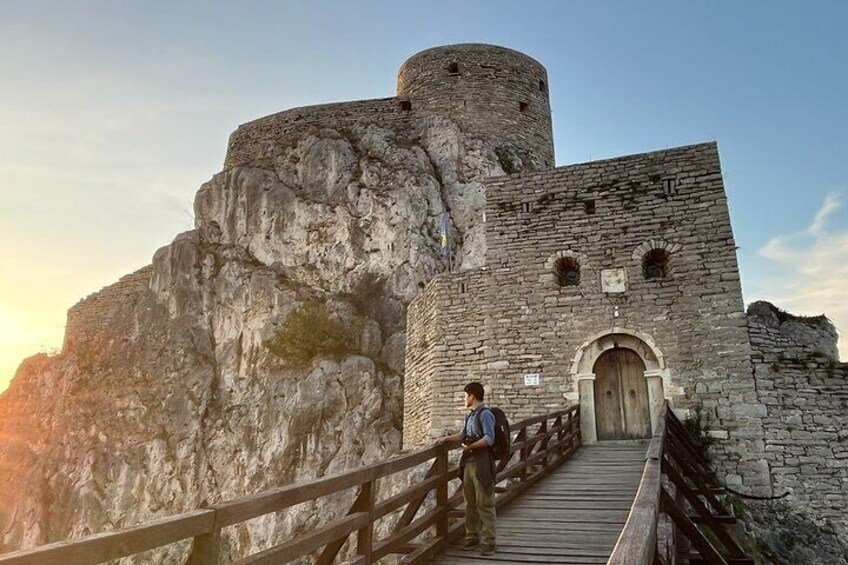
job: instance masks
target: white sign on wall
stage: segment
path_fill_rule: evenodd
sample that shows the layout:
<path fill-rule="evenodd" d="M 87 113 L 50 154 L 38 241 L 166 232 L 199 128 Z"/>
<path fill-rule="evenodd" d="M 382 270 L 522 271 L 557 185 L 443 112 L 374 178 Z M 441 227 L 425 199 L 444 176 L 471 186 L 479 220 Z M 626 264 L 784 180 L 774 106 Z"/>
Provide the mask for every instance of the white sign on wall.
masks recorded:
<path fill-rule="evenodd" d="M 524 374 L 524 382 L 525 386 L 540 386 L 540 375 L 541 374 L 537 373 Z"/>

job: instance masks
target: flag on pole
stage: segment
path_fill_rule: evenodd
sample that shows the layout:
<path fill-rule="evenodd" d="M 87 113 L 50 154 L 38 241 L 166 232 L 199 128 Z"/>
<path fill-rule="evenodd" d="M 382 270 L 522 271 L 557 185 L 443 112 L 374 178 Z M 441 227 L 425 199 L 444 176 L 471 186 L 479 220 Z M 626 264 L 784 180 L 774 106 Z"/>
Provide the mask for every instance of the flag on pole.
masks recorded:
<path fill-rule="evenodd" d="M 443 215 L 441 227 L 441 255 L 446 257 L 449 253 L 448 242 L 448 217 L 446 212 L 444 212 Z"/>

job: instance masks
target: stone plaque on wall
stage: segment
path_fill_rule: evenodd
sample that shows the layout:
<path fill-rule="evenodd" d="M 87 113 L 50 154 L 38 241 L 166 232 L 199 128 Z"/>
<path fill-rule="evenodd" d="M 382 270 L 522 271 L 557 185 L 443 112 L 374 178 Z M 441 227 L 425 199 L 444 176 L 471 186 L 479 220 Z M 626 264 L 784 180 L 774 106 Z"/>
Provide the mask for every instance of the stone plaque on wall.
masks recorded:
<path fill-rule="evenodd" d="M 621 268 L 605 269 L 601 271 L 601 282 L 602 292 L 609 293 L 623 293 L 627 291 L 626 269 L 622 267 Z"/>

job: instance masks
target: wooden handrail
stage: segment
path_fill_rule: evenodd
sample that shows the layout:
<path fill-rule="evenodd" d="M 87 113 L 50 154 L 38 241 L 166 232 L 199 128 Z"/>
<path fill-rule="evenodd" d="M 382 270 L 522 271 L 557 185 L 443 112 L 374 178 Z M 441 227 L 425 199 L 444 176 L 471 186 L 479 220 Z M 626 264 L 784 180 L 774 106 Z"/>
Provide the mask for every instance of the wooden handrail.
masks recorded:
<path fill-rule="evenodd" d="M 215 512 L 209 508 L 177 515 L 161 518 L 144 524 L 110 532 L 96 534 L 77 540 L 63 541 L 0 555 L 0 562 L 4 565 L 57 565 L 97 563 L 123 557 L 213 531 Z M 97 561 L 92 561 L 92 556 L 96 556 Z"/>
<path fill-rule="evenodd" d="M 657 427 L 647 450 L 646 461 L 639 487 L 626 522 L 618 539 L 608 563 L 618 565 L 651 564 L 656 549 L 658 517 L 660 513 L 660 501 L 662 486 L 662 475 L 661 466 L 667 428 L 668 401 L 662 407 Z"/>
<path fill-rule="evenodd" d="M 675 550 L 673 546 L 668 548 L 668 553 L 659 547 L 658 524 L 661 515 L 667 515 L 676 531 L 684 536 L 698 552 L 701 559 L 709 565 L 754 564 L 726 529 L 727 524 L 734 522 L 716 496 L 715 474 L 694 444 L 685 428 L 665 401 L 662 406 L 656 430 L 648 447 L 643 475 L 626 522 L 618 539 L 607 565 L 650 565 L 669 562 Z M 714 538 L 722 545 L 717 549 L 696 523 L 710 529 Z M 671 494 L 664 485 L 664 481 L 675 490 Z M 673 533 L 670 540 L 674 540 L 678 537 Z"/>
<path fill-rule="evenodd" d="M 322 478 L 284 486 L 212 505 L 207 508 L 155 520 L 141 525 L 0 555 L 0 565 L 94 565 L 193 538 L 192 551 L 187 563 L 191 565 L 219 565 L 221 530 L 226 527 L 329 495 L 357 488 L 358 496 L 347 514 L 308 532 L 235 562 L 239 565 L 286 562 L 322 550 L 318 563 L 332 563 L 351 535 L 357 533 L 353 563 L 366 565 L 390 554 L 405 554 L 404 563 L 419 563 L 435 554 L 463 532 L 464 519 L 451 518 L 450 511 L 461 504 L 462 497 L 459 487 L 450 495 L 448 485 L 459 478 L 459 469 L 448 465 L 448 446 L 432 446 L 381 462 Z M 539 479 L 570 456 L 580 445 L 579 407 L 575 405 L 568 409 L 527 419 L 512 425 L 514 436 L 508 459 L 498 466 L 497 482 L 510 481 L 506 487 L 498 487 L 497 506 L 508 503 L 522 490 Z M 383 500 L 377 500 L 376 480 L 429 462 L 432 466 L 425 479 Z M 375 523 L 402 508 L 403 512 L 391 534 L 383 539 L 375 540 Z M 421 512 L 427 496 L 434 491 L 436 505 Z M 410 543 L 428 529 L 435 535 L 421 543 Z"/>

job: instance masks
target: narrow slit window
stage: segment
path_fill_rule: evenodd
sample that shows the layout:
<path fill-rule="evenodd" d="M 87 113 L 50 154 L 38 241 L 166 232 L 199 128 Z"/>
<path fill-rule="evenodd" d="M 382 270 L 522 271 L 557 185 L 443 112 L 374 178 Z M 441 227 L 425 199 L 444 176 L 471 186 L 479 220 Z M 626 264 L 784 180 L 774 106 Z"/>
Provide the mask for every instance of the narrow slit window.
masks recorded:
<path fill-rule="evenodd" d="M 539 91 L 543 93 L 547 92 L 546 91 L 546 85 L 544 80 L 539 80 Z"/>
<path fill-rule="evenodd" d="M 462 295 L 463 294 L 467 292 L 467 283 L 463 282 L 461 282 L 459 286 L 459 291 Z"/>
<path fill-rule="evenodd" d="M 672 178 L 669 178 L 662 181 L 664 193 L 669 196 L 677 194 L 677 186 L 676 179 Z"/>
<path fill-rule="evenodd" d="M 530 213 L 532 210 L 532 203 L 530 202 L 523 202 L 522 205 L 522 211 L 525 213 Z"/>

